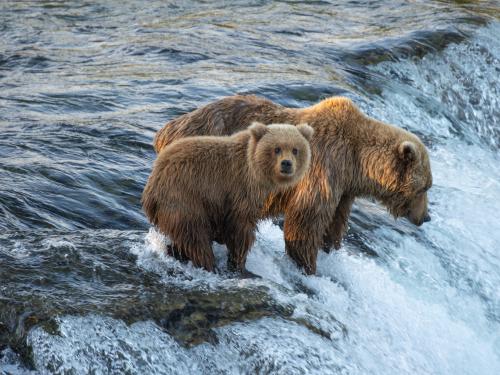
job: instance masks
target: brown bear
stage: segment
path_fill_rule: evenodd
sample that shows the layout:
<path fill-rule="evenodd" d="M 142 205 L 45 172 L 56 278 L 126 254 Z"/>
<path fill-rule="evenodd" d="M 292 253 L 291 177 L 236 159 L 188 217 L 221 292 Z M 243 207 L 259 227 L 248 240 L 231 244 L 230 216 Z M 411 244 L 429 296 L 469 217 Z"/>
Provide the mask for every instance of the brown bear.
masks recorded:
<path fill-rule="evenodd" d="M 285 191 L 271 194 L 264 207 L 263 217 L 274 217 L 284 213 L 284 234 L 287 254 L 308 274 L 315 274 L 318 249 L 322 248 L 328 252 L 331 246 L 338 249 L 347 227 L 347 223 L 353 201 L 357 197 L 373 197 L 385 205 L 394 217 L 407 217 L 413 224 L 420 225 L 430 219 L 427 208 L 427 190 L 432 186 L 432 177 L 427 150 L 418 137 L 407 131 L 381 122 L 366 116 L 348 98 L 334 97 L 326 99 L 313 106 L 305 108 L 287 108 L 265 99 L 254 96 L 237 95 L 219 100 L 170 121 L 156 134 L 153 147 L 158 152 L 169 143 L 183 137 L 195 135 L 228 135 L 245 128 L 253 121 L 268 123 L 283 122 L 294 124 L 307 123 L 314 128 L 314 135 L 311 141 L 312 156 L 310 169 L 298 185 Z"/>
<path fill-rule="evenodd" d="M 244 268 L 247 255 L 254 241 L 256 225 L 267 197 L 283 189 L 293 187 L 305 174 L 309 166 L 311 153 L 309 143 L 314 130 L 306 124 L 295 126 L 284 124 L 266 125 L 255 123 L 247 129 L 228 137 L 205 136 L 184 138 L 164 147 L 159 154 L 144 190 L 142 198 L 143 208 L 150 222 L 171 239 L 172 243 L 170 250 L 178 259 L 192 261 L 193 265 L 214 271 L 214 257 L 211 245 L 213 240 L 226 245 L 228 249 L 228 268 L 233 271 L 246 272 Z"/>

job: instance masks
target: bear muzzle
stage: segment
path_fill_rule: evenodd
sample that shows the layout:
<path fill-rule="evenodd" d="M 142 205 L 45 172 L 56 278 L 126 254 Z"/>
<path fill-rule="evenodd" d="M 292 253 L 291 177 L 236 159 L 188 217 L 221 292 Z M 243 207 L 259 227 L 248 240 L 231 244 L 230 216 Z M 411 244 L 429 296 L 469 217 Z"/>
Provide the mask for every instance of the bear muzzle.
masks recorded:
<path fill-rule="evenodd" d="M 291 160 L 282 160 L 280 166 L 281 164 L 281 168 L 280 170 L 281 174 L 288 175 L 289 175 L 293 174 L 293 164 Z"/>
<path fill-rule="evenodd" d="M 417 218 L 411 216 L 407 216 L 408 220 L 413 224 L 417 226 L 420 226 L 427 222 L 431 221 L 431 218 L 429 214 L 427 213 L 426 212 L 425 216 Z"/>

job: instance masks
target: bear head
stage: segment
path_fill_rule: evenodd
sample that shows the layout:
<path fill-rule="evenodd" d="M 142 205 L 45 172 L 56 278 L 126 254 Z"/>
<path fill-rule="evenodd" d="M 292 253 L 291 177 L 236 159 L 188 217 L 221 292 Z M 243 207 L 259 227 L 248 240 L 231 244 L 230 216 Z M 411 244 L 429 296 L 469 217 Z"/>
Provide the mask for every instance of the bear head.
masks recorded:
<path fill-rule="evenodd" d="M 248 128 L 251 135 L 252 144 L 249 150 L 249 164 L 257 177 L 280 188 L 285 188 L 295 185 L 305 174 L 309 167 L 311 154 L 309 142 L 313 134 L 313 130 L 309 125 L 303 124 L 297 126 L 286 124 L 272 124 L 267 126 L 261 123 L 255 122 Z"/>
<path fill-rule="evenodd" d="M 388 192 L 382 199 L 383 203 L 395 217 L 406 217 L 409 221 L 418 226 L 430 220 L 430 216 L 428 212 L 428 201 L 427 192 L 432 185 L 432 176 L 428 153 L 425 147 L 417 137 L 410 137 L 409 139 L 399 140 L 394 147 L 391 153 L 392 161 L 389 174 L 396 177 L 386 186 Z"/>

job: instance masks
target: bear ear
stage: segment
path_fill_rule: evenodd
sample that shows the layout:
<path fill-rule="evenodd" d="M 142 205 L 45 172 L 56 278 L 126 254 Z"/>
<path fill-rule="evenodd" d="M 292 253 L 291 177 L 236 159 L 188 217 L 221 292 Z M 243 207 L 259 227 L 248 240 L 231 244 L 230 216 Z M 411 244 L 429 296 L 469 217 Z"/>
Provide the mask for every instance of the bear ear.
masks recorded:
<path fill-rule="evenodd" d="M 254 138 L 257 142 L 268 132 L 268 130 L 267 126 L 261 123 L 257 122 L 253 122 L 248 129 L 250 130 L 250 132 Z"/>
<path fill-rule="evenodd" d="M 296 126 L 297 130 L 309 141 L 310 141 L 314 133 L 314 129 L 310 126 L 307 124 L 300 124 Z"/>
<path fill-rule="evenodd" d="M 403 141 L 398 147 L 398 155 L 400 159 L 401 160 L 407 163 L 414 161 L 417 157 L 417 150 L 416 146 L 413 142 L 409 141 Z"/>

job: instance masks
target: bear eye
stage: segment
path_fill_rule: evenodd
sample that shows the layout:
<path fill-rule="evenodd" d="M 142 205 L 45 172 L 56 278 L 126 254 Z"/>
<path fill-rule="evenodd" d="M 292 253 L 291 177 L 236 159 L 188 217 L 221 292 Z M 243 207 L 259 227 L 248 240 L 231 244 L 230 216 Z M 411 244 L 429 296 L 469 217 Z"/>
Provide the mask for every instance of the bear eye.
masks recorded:
<path fill-rule="evenodd" d="M 274 151 L 275 151 L 275 154 L 279 154 L 281 152 L 281 148 L 280 147 L 276 147 Z"/>
<path fill-rule="evenodd" d="M 298 154 L 298 150 L 295 148 L 293 148 L 292 151 L 293 155 L 297 155 Z"/>

